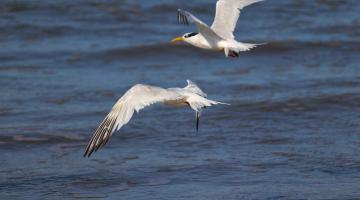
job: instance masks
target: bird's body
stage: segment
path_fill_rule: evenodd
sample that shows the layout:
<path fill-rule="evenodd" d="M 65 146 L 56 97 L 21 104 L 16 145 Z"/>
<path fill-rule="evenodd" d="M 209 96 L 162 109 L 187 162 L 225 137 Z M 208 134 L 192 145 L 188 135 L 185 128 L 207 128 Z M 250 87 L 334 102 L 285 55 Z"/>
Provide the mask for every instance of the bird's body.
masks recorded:
<path fill-rule="evenodd" d="M 154 86 L 138 84 L 129 89 L 117 102 L 109 113 L 97 129 L 86 149 L 84 156 L 90 156 L 93 152 L 98 150 L 101 147 L 105 145 L 113 133 L 129 122 L 135 111 L 137 112 L 146 107 L 156 103 L 163 103 L 170 106 L 177 107 L 182 107 L 189 106 L 196 112 L 197 120 L 197 129 L 198 127 L 198 122 L 200 114 L 203 108 L 218 104 L 225 104 L 223 103 L 207 99 L 205 93 L 194 83 L 188 80 L 188 85 L 183 88 L 172 88 L 166 89 Z"/>
<path fill-rule="evenodd" d="M 217 38 L 208 38 L 210 39 L 205 38 L 202 34 L 198 34 L 194 36 L 187 39 L 186 42 L 190 44 L 199 48 L 210 50 L 222 50 L 224 43 L 223 41 Z"/>
<path fill-rule="evenodd" d="M 186 42 L 196 47 L 209 50 L 220 51 L 227 49 L 232 49 L 232 50 L 236 49 L 239 51 L 245 51 L 250 49 L 255 45 L 245 43 L 237 42 L 236 40 L 232 39 L 225 40 L 220 38 L 207 38 L 205 37 L 201 34 L 197 34 L 197 35 L 187 39 Z"/>
<path fill-rule="evenodd" d="M 224 51 L 226 56 L 235 57 L 239 57 L 239 52 L 243 51 L 247 51 L 255 47 L 260 44 L 241 43 L 235 40 L 233 33 L 236 27 L 237 22 L 240 14 L 241 9 L 251 4 L 259 2 L 264 0 L 218 0 L 216 8 L 216 12 L 214 21 L 211 27 L 210 27 L 190 13 L 186 11 L 179 9 L 178 12 L 178 19 L 179 23 L 188 24 L 189 22 L 194 23 L 197 27 L 200 33 L 188 33 L 182 36 L 183 37 L 178 37 L 172 40 L 173 42 L 182 41 L 197 47 L 204 49 L 219 51 Z"/>

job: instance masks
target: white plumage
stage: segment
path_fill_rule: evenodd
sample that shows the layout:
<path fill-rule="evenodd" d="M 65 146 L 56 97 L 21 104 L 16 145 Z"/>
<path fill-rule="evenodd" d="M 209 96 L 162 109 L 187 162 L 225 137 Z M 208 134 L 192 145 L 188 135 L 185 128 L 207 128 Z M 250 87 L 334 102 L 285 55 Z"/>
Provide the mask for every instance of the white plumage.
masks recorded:
<path fill-rule="evenodd" d="M 188 33 L 182 36 L 183 37 L 178 37 L 172 40 L 173 42 L 182 41 L 186 42 L 194 46 L 205 49 L 214 50 L 223 50 L 226 56 L 235 57 L 239 57 L 239 52 L 243 51 L 247 51 L 261 44 L 256 44 L 244 43 L 236 41 L 233 34 L 242 9 L 247 6 L 264 0 L 218 0 L 216 7 L 216 12 L 215 16 L 214 21 L 211 27 L 190 13 L 186 11 L 179 9 L 178 12 L 178 21 L 183 24 L 194 23 L 197 27 L 200 33 Z"/>
<path fill-rule="evenodd" d="M 205 93 L 194 83 L 188 80 L 188 85 L 184 88 L 172 88 L 166 89 L 158 87 L 147 85 L 138 84 L 129 89 L 117 102 L 97 129 L 86 149 L 84 156 L 89 156 L 107 143 L 113 133 L 129 122 L 135 111 L 137 112 L 146 107 L 156 103 L 163 103 L 172 106 L 190 106 L 196 113 L 197 119 L 198 120 L 202 109 L 210 106 L 224 103 L 219 102 L 207 99 Z M 198 129 L 198 122 L 197 120 L 197 127 Z"/>

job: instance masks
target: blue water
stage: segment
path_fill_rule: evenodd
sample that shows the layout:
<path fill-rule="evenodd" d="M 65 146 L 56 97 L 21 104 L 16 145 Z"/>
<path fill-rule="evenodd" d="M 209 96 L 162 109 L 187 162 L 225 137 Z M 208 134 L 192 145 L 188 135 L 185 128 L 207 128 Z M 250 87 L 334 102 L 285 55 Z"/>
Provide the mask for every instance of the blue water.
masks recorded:
<path fill-rule="evenodd" d="M 360 3 L 356 0 L 269 0 L 244 9 L 235 34 L 238 40 L 246 42 L 269 43 L 250 52 L 242 53 L 239 59 L 225 59 L 223 53 L 205 51 L 185 45 L 172 45 L 168 42 L 174 37 L 196 30 L 193 26 L 185 27 L 177 24 L 176 9 L 181 8 L 189 10 L 210 24 L 215 11 L 215 1 L 196 0 L 192 1 L 168 0 L 155 1 L 143 0 L 75 0 L 69 1 L 31 0 L 1 0 L 0 8 L 0 199 L 197 199 L 360 199 L 360 193 L 360 17 Z M 88 159 L 82 157 L 86 145 L 96 128 L 116 101 L 128 88 L 137 83 L 153 84 L 163 87 L 184 87 L 186 78 L 193 80 L 213 99 L 230 103 L 232 106 L 216 106 L 203 112 L 199 134 L 195 132 L 194 113 L 189 109 L 174 109 L 159 105 L 148 108 L 135 115 L 130 122 L 112 137 L 108 145 Z"/>

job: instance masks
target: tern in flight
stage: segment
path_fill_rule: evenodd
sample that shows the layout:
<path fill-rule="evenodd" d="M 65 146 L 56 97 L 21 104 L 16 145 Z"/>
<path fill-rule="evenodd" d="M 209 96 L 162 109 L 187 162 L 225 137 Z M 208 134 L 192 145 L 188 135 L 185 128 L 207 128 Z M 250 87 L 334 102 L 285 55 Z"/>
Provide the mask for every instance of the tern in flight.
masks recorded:
<path fill-rule="evenodd" d="M 237 22 L 239 18 L 241 10 L 245 7 L 264 0 L 218 0 L 216 7 L 216 12 L 214 21 L 211 27 L 210 27 L 202 21 L 190 13 L 186 11 L 179 9 L 178 12 L 178 22 L 182 24 L 186 24 L 192 23 L 196 25 L 199 33 L 187 33 L 180 37 L 177 37 L 172 40 L 173 43 L 183 41 L 194 46 L 205 49 L 220 51 L 224 51 L 226 57 L 239 57 L 239 52 L 251 50 L 253 48 L 262 44 L 256 44 L 244 43 L 236 41 L 233 33 L 236 27 Z"/>
<path fill-rule="evenodd" d="M 135 111 L 137 112 L 146 107 L 156 103 L 163 103 L 170 106 L 181 107 L 188 106 L 196 112 L 196 128 L 198 131 L 199 125 L 199 120 L 202 109 L 213 105 L 222 104 L 228 105 L 228 104 L 206 99 L 207 96 L 196 84 L 189 80 L 187 80 L 188 85 L 183 88 L 172 88 L 166 89 L 158 87 L 147 85 L 138 84 L 129 89 L 116 103 L 97 129 L 89 143 L 84 154 L 84 157 L 90 157 L 92 153 L 105 145 L 113 133 L 129 122 Z"/>

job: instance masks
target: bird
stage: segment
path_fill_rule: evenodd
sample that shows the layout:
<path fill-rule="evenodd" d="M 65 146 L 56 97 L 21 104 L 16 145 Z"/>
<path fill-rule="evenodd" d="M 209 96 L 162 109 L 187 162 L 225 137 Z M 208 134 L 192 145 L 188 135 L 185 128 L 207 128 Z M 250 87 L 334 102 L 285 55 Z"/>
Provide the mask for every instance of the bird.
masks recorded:
<path fill-rule="evenodd" d="M 189 107 L 195 111 L 196 119 L 196 129 L 198 132 L 199 126 L 200 114 L 204 108 L 219 104 L 228 105 L 229 104 L 207 99 L 207 94 L 202 91 L 196 84 L 190 80 L 187 80 L 187 86 L 183 88 L 171 88 L 165 89 L 160 87 L 141 84 L 137 84 L 130 88 L 116 103 L 97 129 L 93 135 L 85 150 L 84 157 L 90 157 L 94 151 L 96 151 L 105 145 L 113 134 L 115 132 L 128 123 L 132 117 L 135 111 L 138 112 L 146 107 L 156 103 L 163 103 L 166 105 L 176 107 Z"/>
<path fill-rule="evenodd" d="M 241 11 L 243 8 L 252 4 L 260 2 L 265 0 L 218 0 L 216 6 L 216 12 L 214 20 L 212 26 L 210 27 L 205 23 L 199 19 L 189 12 L 178 8 L 178 23 L 188 25 L 189 22 L 195 24 L 199 32 L 186 33 L 182 36 L 174 38 L 171 42 L 174 43 L 182 41 L 199 48 L 218 51 L 224 51 L 226 57 L 239 57 L 239 53 L 243 51 L 248 51 L 256 47 L 265 43 L 258 44 L 244 43 L 236 41 L 233 33 L 236 27 L 237 22 L 239 18 Z"/>

